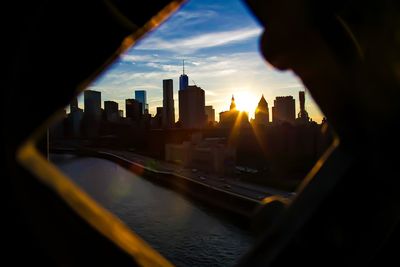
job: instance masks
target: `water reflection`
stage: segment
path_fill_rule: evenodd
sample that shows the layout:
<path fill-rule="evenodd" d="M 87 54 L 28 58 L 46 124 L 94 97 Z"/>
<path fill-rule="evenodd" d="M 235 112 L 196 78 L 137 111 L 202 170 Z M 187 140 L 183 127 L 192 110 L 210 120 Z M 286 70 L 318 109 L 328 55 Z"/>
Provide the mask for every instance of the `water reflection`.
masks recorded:
<path fill-rule="evenodd" d="M 210 209 L 199 204 L 195 203 L 168 189 L 156 185 L 132 173 L 112 162 L 95 158 L 81 158 L 65 155 L 51 155 L 51 160 L 57 165 L 96 200 L 119 217 L 140 236 L 177 266 L 226 266 L 233 265 L 250 246 L 253 239 L 247 231 L 225 218 L 220 216 L 216 217 Z"/>

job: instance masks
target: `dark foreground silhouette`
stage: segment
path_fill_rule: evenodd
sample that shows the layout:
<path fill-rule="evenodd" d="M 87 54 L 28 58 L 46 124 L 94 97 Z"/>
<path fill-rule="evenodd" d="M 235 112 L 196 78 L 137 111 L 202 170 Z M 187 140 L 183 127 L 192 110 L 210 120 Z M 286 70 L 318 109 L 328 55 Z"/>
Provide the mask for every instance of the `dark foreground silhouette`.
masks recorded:
<path fill-rule="evenodd" d="M 241 262 L 241 266 L 288 266 L 292 264 L 334 266 L 372 266 L 399 265 L 398 250 L 400 206 L 398 190 L 399 108 L 398 101 L 400 93 L 399 1 L 343 1 L 318 1 L 310 0 L 254 1 L 247 2 L 266 29 L 261 44 L 262 53 L 271 64 L 280 69 L 291 69 L 302 79 L 339 137 L 340 143 L 327 154 L 306 179 L 295 200 L 285 208 L 275 202 L 269 202 L 260 213 L 259 226 L 265 220 L 265 232 L 257 244 Z M 145 261 L 150 266 L 163 265 L 161 260 L 147 261 L 149 253 L 140 246 L 133 252 L 131 244 L 117 243 L 114 235 L 105 235 L 109 229 L 83 219 L 60 195 L 41 182 L 16 160 L 17 151 L 23 143 L 54 111 L 67 105 L 69 100 L 114 58 L 124 38 L 142 26 L 170 1 L 152 1 L 146 4 L 133 1 L 109 1 L 95 3 L 83 1 L 34 1 L 14 1 L 3 6 L 3 12 L 8 14 L 7 29 L 3 34 L 3 63 L 7 68 L 2 105 L 4 173 L 2 183 L 3 244 L 7 247 L 2 260 L 17 265 L 66 266 L 96 265 L 134 266 Z"/>

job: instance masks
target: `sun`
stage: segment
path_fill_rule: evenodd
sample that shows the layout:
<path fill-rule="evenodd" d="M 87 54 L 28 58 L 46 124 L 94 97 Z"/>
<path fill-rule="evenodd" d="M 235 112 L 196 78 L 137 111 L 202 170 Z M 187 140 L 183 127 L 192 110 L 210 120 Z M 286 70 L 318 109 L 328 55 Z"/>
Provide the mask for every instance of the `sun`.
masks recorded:
<path fill-rule="evenodd" d="M 234 95 L 236 106 L 238 110 L 248 112 L 248 113 L 251 118 L 257 106 L 258 99 L 257 98 L 252 92 L 248 91 L 238 91 L 240 92 L 235 92 Z"/>

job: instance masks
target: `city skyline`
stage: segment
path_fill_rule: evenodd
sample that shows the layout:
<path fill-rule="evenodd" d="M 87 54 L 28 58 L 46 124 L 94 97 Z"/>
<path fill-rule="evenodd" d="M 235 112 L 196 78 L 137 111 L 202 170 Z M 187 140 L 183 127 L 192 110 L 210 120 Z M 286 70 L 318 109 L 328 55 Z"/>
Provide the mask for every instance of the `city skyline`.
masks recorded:
<path fill-rule="evenodd" d="M 299 91 L 300 106 L 300 110 L 297 114 L 295 113 L 296 101 L 292 95 L 288 96 L 276 96 L 270 108 L 263 94 L 260 99 L 254 111 L 254 118 L 250 117 L 247 111 L 238 109 L 234 95 L 232 95 L 229 109 L 218 112 L 219 120 L 216 119 L 215 109 L 204 101 L 204 90 L 194 85 L 189 85 L 186 89 L 178 90 L 179 96 L 177 101 L 178 105 L 185 106 L 181 111 L 186 115 L 181 117 L 184 119 L 176 119 L 174 106 L 175 100 L 171 97 L 173 96 L 172 79 L 167 79 L 163 81 L 163 105 L 160 107 L 156 107 L 157 112 L 154 115 L 143 112 L 142 94 L 146 95 L 146 91 L 140 91 L 140 95 L 136 90 L 135 94 L 138 98 L 125 99 L 125 117 L 116 101 L 110 100 L 101 101 L 101 92 L 93 90 L 85 90 L 83 109 L 76 105 L 77 98 L 74 98 L 69 105 L 69 109 L 75 112 L 83 112 L 88 109 L 90 114 L 95 113 L 100 117 L 102 111 L 107 120 L 115 122 L 116 117 L 110 120 L 108 116 L 118 116 L 118 118 L 132 118 L 132 116 L 141 116 L 133 119 L 138 122 L 148 114 L 150 119 L 155 119 L 161 110 L 163 119 L 162 128 L 200 128 L 206 127 L 206 122 L 210 122 L 210 117 L 213 118 L 211 122 L 217 122 L 221 127 L 221 116 L 225 113 L 232 111 L 245 114 L 246 118 L 245 121 L 251 123 L 267 125 L 274 123 L 280 124 L 284 122 L 288 122 L 293 125 L 296 121 L 304 123 L 313 122 L 318 122 L 309 116 L 305 106 L 305 91 Z M 189 119 L 194 125 L 190 127 L 186 124 Z M 129 110 L 127 104 L 135 104 Z M 324 123 L 326 119 L 324 116 L 320 123 Z M 202 105 L 205 109 L 202 113 Z M 98 110 L 95 112 L 91 111 L 94 109 Z"/>
<path fill-rule="evenodd" d="M 179 83 L 179 78 L 182 73 L 182 60 L 185 60 L 185 73 L 189 78 L 189 85 L 195 84 L 205 90 L 205 103 L 214 107 L 216 114 L 228 109 L 227 103 L 233 93 L 237 99 L 237 108 L 248 112 L 250 118 L 254 118 L 254 111 L 262 94 L 270 106 L 276 96 L 293 95 L 296 101 L 296 115 L 300 110 L 297 92 L 305 90 L 301 82 L 290 72 L 279 72 L 275 70 L 263 60 L 258 50 L 258 41 L 261 29 L 239 0 L 224 1 L 224 5 L 219 1 L 204 1 L 192 0 L 162 25 L 146 36 L 136 45 L 119 58 L 109 69 L 87 88 L 102 92 L 103 99 L 115 101 L 124 108 L 124 101 L 132 95 L 135 90 L 146 90 L 150 114 L 155 115 L 157 107 L 162 106 L 162 79 L 173 79 L 176 120 L 179 119 L 178 95 Z M 311 118 L 319 122 L 323 116 L 308 93 L 306 108 Z M 83 104 L 83 98 L 79 97 L 79 105 Z"/>

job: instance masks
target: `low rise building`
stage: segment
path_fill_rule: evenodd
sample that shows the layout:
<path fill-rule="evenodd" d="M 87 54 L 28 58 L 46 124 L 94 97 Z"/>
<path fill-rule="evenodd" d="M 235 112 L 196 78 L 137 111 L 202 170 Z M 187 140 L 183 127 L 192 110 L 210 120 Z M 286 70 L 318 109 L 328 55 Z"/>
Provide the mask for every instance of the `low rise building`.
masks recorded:
<path fill-rule="evenodd" d="M 233 172 L 236 164 L 236 149 L 227 145 L 225 138 L 210 138 L 202 139 L 200 134 L 194 134 L 191 141 L 187 141 L 180 144 L 166 144 L 165 155 L 166 161 L 172 162 L 180 164 L 186 168 L 195 168 L 201 170 L 220 174 Z"/>

